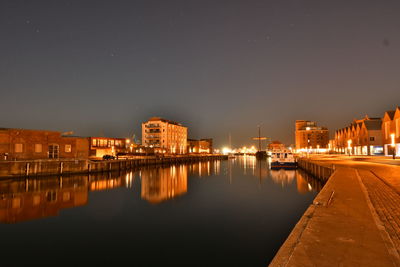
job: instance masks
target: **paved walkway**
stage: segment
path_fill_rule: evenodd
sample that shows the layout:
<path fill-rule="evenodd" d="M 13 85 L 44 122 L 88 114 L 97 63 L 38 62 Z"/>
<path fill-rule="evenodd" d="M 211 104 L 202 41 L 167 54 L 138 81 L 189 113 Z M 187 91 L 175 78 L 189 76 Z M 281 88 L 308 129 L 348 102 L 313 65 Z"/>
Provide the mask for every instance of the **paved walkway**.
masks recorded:
<path fill-rule="evenodd" d="M 298 223 L 269 266 L 400 266 L 400 167 L 373 163 L 357 162 L 346 159 L 325 159 L 317 159 L 321 165 L 335 165 L 336 171 L 318 195 L 312 204 Z"/>

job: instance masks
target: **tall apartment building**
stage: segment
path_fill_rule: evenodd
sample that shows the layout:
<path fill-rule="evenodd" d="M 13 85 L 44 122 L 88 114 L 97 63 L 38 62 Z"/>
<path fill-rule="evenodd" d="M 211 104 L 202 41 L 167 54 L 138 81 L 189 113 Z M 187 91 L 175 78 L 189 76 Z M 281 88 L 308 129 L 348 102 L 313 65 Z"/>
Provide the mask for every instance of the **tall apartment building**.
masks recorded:
<path fill-rule="evenodd" d="M 295 134 L 296 150 L 305 149 L 323 149 L 328 148 L 329 140 L 329 133 L 327 127 L 319 127 L 316 122 L 304 120 L 296 120 L 295 127 Z"/>
<path fill-rule="evenodd" d="M 185 154 L 187 149 L 187 136 L 188 128 L 184 126 L 179 123 L 158 117 L 152 117 L 146 122 L 142 123 L 142 145 L 146 147 L 152 147 L 156 153 L 164 153 L 181 154 Z"/>

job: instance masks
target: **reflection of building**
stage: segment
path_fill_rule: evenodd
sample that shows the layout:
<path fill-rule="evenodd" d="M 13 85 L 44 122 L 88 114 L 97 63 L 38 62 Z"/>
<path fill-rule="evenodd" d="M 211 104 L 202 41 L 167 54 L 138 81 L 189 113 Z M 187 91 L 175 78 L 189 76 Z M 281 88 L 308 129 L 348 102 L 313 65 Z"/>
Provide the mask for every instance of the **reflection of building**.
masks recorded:
<path fill-rule="evenodd" d="M 190 153 L 198 153 L 196 154 L 203 153 L 213 153 L 213 145 L 212 147 L 213 142 L 212 139 L 199 139 L 201 140 L 188 139 L 187 142 L 187 152 Z"/>
<path fill-rule="evenodd" d="M 0 222 L 5 223 L 13 223 L 52 216 L 57 216 L 60 210 L 84 205 L 88 202 L 87 177 L 81 177 L 57 178 L 52 177 L 47 179 L 32 179 L 15 181 L 5 181 L 0 183 Z"/>
<path fill-rule="evenodd" d="M 149 147 L 153 147 L 155 150 L 155 152 L 162 153 L 183 154 L 186 153 L 187 145 L 187 127 L 175 122 L 157 117 L 152 117 L 149 121 L 142 123 L 142 145 Z"/>
<path fill-rule="evenodd" d="M 281 184 L 283 187 L 292 183 L 296 175 L 296 171 L 294 170 L 285 170 L 282 169 L 278 170 L 271 170 L 270 173 L 272 180 L 277 184 Z"/>
<path fill-rule="evenodd" d="M 296 171 L 297 184 L 297 188 L 299 193 L 306 193 L 310 191 L 314 191 L 319 192 L 322 188 L 324 184 L 321 180 L 315 178 L 304 171 L 300 169 Z"/>
<path fill-rule="evenodd" d="M 186 165 L 173 166 L 174 165 L 167 168 L 155 168 L 145 169 L 141 170 L 141 197 L 151 203 L 156 204 L 183 194 L 187 193 L 187 179 L 188 173 Z"/>
<path fill-rule="evenodd" d="M 319 148 L 323 149 L 328 148 L 329 137 L 329 133 L 327 128 L 323 127 L 318 127 L 316 123 L 311 121 L 301 120 L 296 120 L 296 127 L 295 134 L 296 148 L 297 150 L 304 149 L 319 149 Z"/>
<path fill-rule="evenodd" d="M 43 159 L 74 158 L 88 158 L 88 139 L 86 138 L 67 136 L 62 136 L 61 132 L 38 130 L 16 129 L 0 128 L 0 160 L 6 160 Z"/>

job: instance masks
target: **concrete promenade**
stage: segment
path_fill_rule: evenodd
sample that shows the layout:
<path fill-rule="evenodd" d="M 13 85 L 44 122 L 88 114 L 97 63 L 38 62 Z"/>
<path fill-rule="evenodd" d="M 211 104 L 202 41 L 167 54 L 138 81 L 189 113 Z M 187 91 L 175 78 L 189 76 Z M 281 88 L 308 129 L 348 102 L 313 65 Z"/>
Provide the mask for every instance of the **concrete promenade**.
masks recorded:
<path fill-rule="evenodd" d="M 335 171 L 293 230 L 269 266 L 400 266 L 400 166 L 396 166 L 400 160 L 395 161 L 383 158 L 369 158 L 334 156 L 316 156 L 308 159 L 314 163 L 329 167 L 334 166 Z"/>

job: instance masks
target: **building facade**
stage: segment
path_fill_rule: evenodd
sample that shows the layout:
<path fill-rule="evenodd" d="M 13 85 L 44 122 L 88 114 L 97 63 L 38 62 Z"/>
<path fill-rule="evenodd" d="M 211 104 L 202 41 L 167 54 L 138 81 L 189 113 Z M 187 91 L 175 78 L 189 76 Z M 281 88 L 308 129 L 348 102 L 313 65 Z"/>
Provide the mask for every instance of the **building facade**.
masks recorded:
<path fill-rule="evenodd" d="M 101 158 L 105 155 L 110 155 L 115 156 L 119 153 L 133 152 L 129 149 L 132 147 L 133 149 L 133 144 L 130 143 L 129 139 L 121 138 L 98 137 L 89 137 L 90 151 L 90 157 L 97 158 Z"/>
<path fill-rule="evenodd" d="M 15 129 L 7 128 L 0 128 L 0 160 L 23 160 L 46 159 L 56 159 L 79 158 L 88 158 L 89 152 L 89 146 L 88 139 L 86 138 L 67 136 L 62 136 L 61 132 L 40 130 Z"/>
<path fill-rule="evenodd" d="M 393 111 L 386 111 L 382 119 L 382 135 L 384 151 L 384 154 L 388 156 L 394 153 L 398 156 L 400 156 L 400 108 L 398 107 Z"/>
<path fill-rule="evenodd" d="M 304 150 L 312 150 L 327 149 L 329 142 L 329 130 L 325 127 L 319 127 L 316 122 L 304 120 L 296 120 L 295 127 L 295 135 L 296 149 L 297 151 Z"/>
<path fill-rule="evenodd" d="M 211 139 L 202 139 L 198 140 L 192 139 L 188 139 L 187 142 L 187 151 L 188 153 L 203 154 L 209 154 L 213 153 L 213 140 Z"/>
<path fill-rule="evenodd" d="M 335 132 L 335 147 L 333 148 L 335 152 L 348 154 L 353 155 L 378 155 L 383 154 L 382 137 L 382 118 L 371 118 L 366 115 L 364 119 L 355 120 L 347 127 L 340 129 Z"/>
<path fill-rule="evenodd" d="M 150 147 L 154 149 L 156 153 L 181 154 L 185 154 L 187 150 L 187 142 L 188 128 L 176 122 L 168 120 L 158 117 L 153 117 L 146 122 L 142 123 L 142 145 L 146 147 Z"/>

